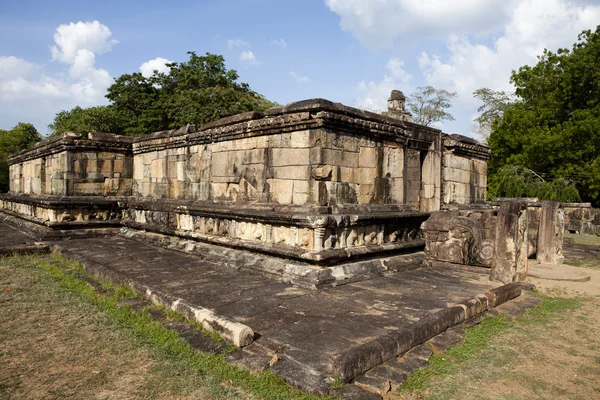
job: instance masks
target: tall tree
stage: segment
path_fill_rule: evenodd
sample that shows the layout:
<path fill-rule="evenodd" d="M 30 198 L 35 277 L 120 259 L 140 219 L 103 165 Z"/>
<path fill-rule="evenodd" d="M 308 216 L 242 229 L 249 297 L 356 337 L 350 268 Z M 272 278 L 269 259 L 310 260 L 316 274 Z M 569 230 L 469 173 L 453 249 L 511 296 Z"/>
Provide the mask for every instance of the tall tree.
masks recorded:
<path fill-rule="evenodd" d="M 474 97 L 484 103 L 477 108 L 480 113 L 480 116 L 474 119 L 475 127 L 475 132 L 486 141 L 488 138 L 492 130 L 493 124 L 501 118 L 505 110 L 509 108 L 512 103 L 516 101 L 516 96 L 512 93 L 507 93 L 503 91 L 495 91 L 488 88 L 481 88 L 472 93 Z"/>
<path fill-rule="evenodd" d="M 499 171 L 504 165 L 516 165 L 528 168 L 549 181 L 561 178 L 575 184 L 582 198 L 597 204 L 600 194 L 600 62 L 600 25 L 595 32 L 588 30 L 582 32 L 571 50 L 561 49 L 554 53 L 546 49 L 535 66 L 523 66 L 512 74 L 511 81 L 515 86 L 518 100 L 505 109 L 502 117 L 493 127 L 489 140 L 492 150 L 492 157 L 490 161 L 490 187 L 498 187 Z"/>
<path fill-rule="evenodd" d="M 239 82 L 238 72 L 226 68 L 224 57 L 208 53 L 201 57 L 192 52 L 188 52 L 189 61 L 169 64 L 169 73 L 154 72 L 153 76 L 145 77 L 139 73 L 125 74 L 117 78 L 109 88 L 106 96 L 111 102 L 110 106 L 94 107 L 85 110 L 77 107 L 72 110 L 58 113 L 53 123 L 49 126 L 53 134 L 58 134 L 68 130 L 83 131 L 106 131 L 134 136 L 146 134 L 157 131 L 176 128 L 189 124 L 199 125 L 230 115 L 248 111 L 263 111 L 275 105 L 253 90 L 245 83 Z"/>
<path fill-rule="evenodd" d="M 419 87 L 416 92 L 412 93 L 408 98 L 407 105 L 410 112 L 411 112 L 416 123 L 427 126 L 430 126 L 437 122 L 445 120 L 453 121 L 454 117 L 445 110 L 451 107 L 451 100 L 458 95 L 454 92 L 450 92 L 440 89 L 436 89 L 430 86 L 426 87 Z"/>
<path fill-rule="evenodd" d="M 0 130 L 0 192 L 6 192 L 9 188 L 9 179 L 7 157 L 11 154 L 15 153 L 28 147 L 41 140 L 41 136 L 32 124 L 26 123 L 19 123 L 10 130 Z"/>
<path fill-rule="evenodd" d="M 90 132 L 104 132 L 120 134 L 124 132 L 126 121 L 122 112 L 121 114 L 115 106 L 102 106 L 92 107 L 85 109 L 78 106 L 69 111 L 64 110 L 56 114 L 54 121 L 48 127 L 52 135 L 56 135 L 67 131 L 87 133 Z"/>

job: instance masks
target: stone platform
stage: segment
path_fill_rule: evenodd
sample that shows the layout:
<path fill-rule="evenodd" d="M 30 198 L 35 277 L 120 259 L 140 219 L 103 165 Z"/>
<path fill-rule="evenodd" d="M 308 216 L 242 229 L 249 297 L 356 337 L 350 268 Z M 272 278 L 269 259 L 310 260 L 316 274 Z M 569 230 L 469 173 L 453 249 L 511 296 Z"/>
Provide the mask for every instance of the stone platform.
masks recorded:
<path fill-rule="evenodd" d="M 339 378 L 348 382 L 377 366 L 402 354 L 452 327 L 472 318 L 520 294 L 522 286 L 511 284 L 498 288 L 488 281 L 487 273 L 480 273 L 477 268 L 460 270 L 442 266 L 410 269 L 390 275 L 318 291 L 298 287 L 240 270 L 234 258 L 208 253 L 204 256 L 194 256 L 121 236 L 99 238 L 83 238 L 50 242 L 51 248 L 69 258 L 81 262 L 89 272 L 113 281 L 127 284 L 153 301 L 175 310 L 213 330 L 242 349 L 230 357 L 230 362 L 251 369 L 269 368 L 287 382 L 312 393 L 328 393 L 332 380 Z M 2 224 L 2 229 L 13 229 Z"/>

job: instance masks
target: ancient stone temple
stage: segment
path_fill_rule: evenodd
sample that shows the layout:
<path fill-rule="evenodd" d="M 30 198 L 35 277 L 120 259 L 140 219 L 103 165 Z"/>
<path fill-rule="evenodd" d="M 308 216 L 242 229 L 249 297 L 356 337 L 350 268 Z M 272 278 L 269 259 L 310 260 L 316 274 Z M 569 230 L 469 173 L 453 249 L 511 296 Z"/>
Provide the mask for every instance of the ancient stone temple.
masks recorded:
<path fill-rule="evenodd" d="M 321 99 L 307 100 L 272 109 L 264 113 L 250 112 L 228 117 L 199 127 L 189 126 L 176 130 L 159 132 L 133 139 L 109 134 L 91 133 L 87 135 L 68 133 L 48 139 L 10 157 L 10 193 L 0 195 L 2 212 L 46 238 L 106 234 L 124 226 L 134 232 L 150 232 L 167 236 L 247 250 L 275 257 L 284 265 L 296 265 L 305 274 L 317 268 L 384 256 L 424 245 L 421 224 L 445 203 L 470 203 L 485 199 L 487 147 L 462 136 L 444 134 L 439 130 L 415 124 L 404 110 L 403 94 L 393 92 L 386 117 Z"/>

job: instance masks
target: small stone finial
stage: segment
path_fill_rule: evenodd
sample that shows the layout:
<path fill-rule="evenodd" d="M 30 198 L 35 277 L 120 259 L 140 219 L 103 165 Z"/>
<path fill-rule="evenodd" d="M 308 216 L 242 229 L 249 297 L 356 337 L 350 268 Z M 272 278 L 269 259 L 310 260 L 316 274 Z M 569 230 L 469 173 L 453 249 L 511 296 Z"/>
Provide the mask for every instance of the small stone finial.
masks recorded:
<path fill-rule="evenodd" d="M 388 110 L 385 114 L 386 116 L 406 121 L 412 121 L 412 117 L 410 113 L 405 110 L 405 106 L 406 98 L 402 91 L 396 90 L 392 90 L 390 96 L 388 100 Z"/>
<path fill-rule="evenodd" d="M 392 100 L 405 100 L 406 98 L 402 91 L 396 90 L 392 90 L 390 96 L 389 101 Z"/>

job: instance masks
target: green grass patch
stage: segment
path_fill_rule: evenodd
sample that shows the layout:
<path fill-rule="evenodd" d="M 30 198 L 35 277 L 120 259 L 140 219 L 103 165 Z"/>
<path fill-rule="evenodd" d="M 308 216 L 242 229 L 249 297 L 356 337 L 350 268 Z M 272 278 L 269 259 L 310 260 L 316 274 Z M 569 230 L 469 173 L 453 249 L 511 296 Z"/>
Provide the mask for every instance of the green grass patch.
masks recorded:
<path fill-rule="evenodd" d="M 185 371 L 196 371 L 229 387 L 238 388 L 259 398 L 272 399 L 313 399 L 318 397 L 293 389 L 268 370 L 256 375 L 244 370 L 228 365 L 225 361 L 226 354 L 217 355 L 202 353 L 194 349 L 175 332 L 169 330 L 150 318 L 147 312 L 133 313 L 130 307 L 118 307 L 120 300 L 137 298 L 136 293 L 126 287 L 114 285 L 100 279 L 94 279 L 100 283 L 105 292 L 98 294 L 84 279 L 89 277 L 80 264 L 69 261 L 57 255 L 33 255 L 31 256 L 15 256 L 2 258 L 4 265 L 19 268 L 39 268 L 56 282 L 59 290 L 73 296 L 77 296 L 100 309 L 118 327 L 128 332 L 138 344 L 148 349 L 154 357 L 176 361 L 175 367 L 181 370 L 171 372 L 185 375 Z M 184 317 L 171 311 L 167 311 L 169 318 L 184 319 Z M 206 388 L 217 396 L 218 388 Z"/>
<path fill-rule="evenodd" d="M 556 298 L 535 294 L 541 298 L 542 302 L 519 317 L 514 318 L 504 314 L 484 319 L 480 324 L 465 329 L 466 338 L 463 342 L 431 357 L 427 366 L 413 372 L 398 390 L 402 392 L 424 391 L 435 381 L 440 380 L 445 376 L 452 373 L 463 364 L 469 361 L 478 359 L 484 351 L 492 346 L 499 335 L 516 325 L 523 326 L 530 324 L 542 324 L 547 323 L 561 313 L 576 309 L 582 301 L 577 299 Z"/>

